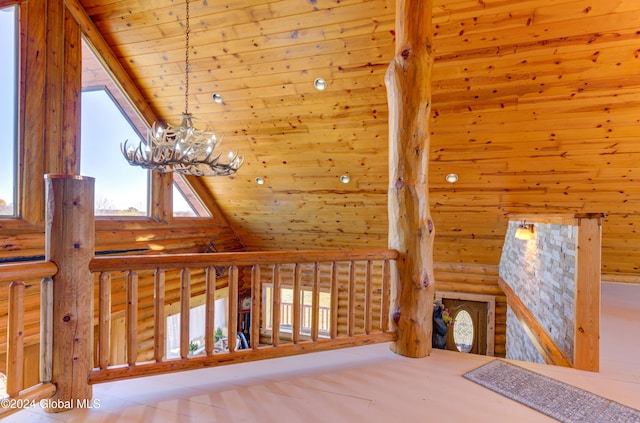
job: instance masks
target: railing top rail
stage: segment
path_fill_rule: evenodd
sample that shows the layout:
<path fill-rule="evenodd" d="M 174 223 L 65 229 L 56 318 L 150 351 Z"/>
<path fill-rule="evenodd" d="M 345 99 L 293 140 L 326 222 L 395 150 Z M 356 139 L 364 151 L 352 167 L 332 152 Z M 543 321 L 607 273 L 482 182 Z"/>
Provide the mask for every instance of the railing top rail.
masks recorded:
<path fill-rule="evenodd" d="M 256 264 L 314 263 L 315 262 L 331 262 L 365 260 L 396 260 L 399 254 L 396 250 L 386 249 L 361 249 L 357 250 L 322 250 L 288 251 L 234 252 L 161 255 L 134 255 L 103 257 L 94 257 L 89 265 L 91 272 L 98 272 L 124 270 L 141 270 L 153 268 L 159 268 L 163 269 L 176 268 L 218 266 L 250 266 Z"/>
<path fill-rule="evenodd" d="M 30 262 L 26 262 L 2 264 L 0 266 L 0 283 L 4 283 L 18 281 L 23 281 L 33 279 L 39 279 L 55 275 L 59 271 L 55 263 L 48 261 L 34 261 Z"/>

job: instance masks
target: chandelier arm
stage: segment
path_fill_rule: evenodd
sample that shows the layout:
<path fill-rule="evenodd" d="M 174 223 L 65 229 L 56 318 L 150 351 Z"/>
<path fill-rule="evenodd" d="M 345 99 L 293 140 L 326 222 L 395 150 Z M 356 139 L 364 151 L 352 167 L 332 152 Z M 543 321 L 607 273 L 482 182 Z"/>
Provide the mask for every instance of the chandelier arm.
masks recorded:
<path fill-rule="evenodd" d="M 182 174 L 200 176 L 227 176 L 235 173 L 243 163 L 243 157 L 236 152 L 228 153 L 229 163 L 220 163 L 221 153 L 215 151 L 223 139 L 205 130 L 196 129 L 192 123 L 192 116 L 189 112 L 190 37 L 190 0 L 185 0 L 186 15 L 185 28 L 185 109 L 180 126 L 161 126 L 154 122 L 147 134 L 147 140 L 141 140 L 136 148 L 129 145 L 128 140 L 120 145 L 123 156 L 132 165 L 162 172 L 177 172 Z"/>

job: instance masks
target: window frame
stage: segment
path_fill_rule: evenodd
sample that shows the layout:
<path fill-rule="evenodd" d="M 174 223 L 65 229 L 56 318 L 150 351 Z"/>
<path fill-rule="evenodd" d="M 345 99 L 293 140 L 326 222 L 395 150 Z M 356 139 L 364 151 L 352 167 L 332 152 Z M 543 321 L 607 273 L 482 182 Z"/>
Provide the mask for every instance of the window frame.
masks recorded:
<path fill-rule="evenodd" d="M 206 204 L 198 193 L 185 177 L 174 172 L 168 173 L 163 173 L 155 171 L 149 171 L 147 195 L 147 216 L 130 216 L 106 215 L 96 216 L 97 219 L 130 218 L 134 219 L 147 218 L 156 221 L 169 222 L 175 219 L 211 219 L 214 215 L 211 209 L 211 205 Z M 98 41 L 94 40 L 93 33 L 82 33 L 82 42 L 97 61 L 105 75 L 111 82 L 112 86 L 100 86 L 84 87 L 84 81 L 82 91 L 103 88 L 107 92 L 140 137 L 144 138 L 151 127 L 151 122 L 158 120 L 150 110 L 145 111 L 140 109 L 140 105 L 147 106 L 142 97 L 132 84 L 122 82 L 112 67 L 106 65 L 105 58 L 100 54 L 103 50 L 95 46 Z M 186 203 L 189 204 L 194 214 L 193 216 L 176 216 L 173 209 L 173 189 L 174 185 L 183 197 Z M 133 95 L 125 87 L 131 87 Z M 111 89 L 117 89 L 119 93 L 113 93 Z M 126 101 L 126 107 L 121 102 Z M 144 124 L 144 134 L 141 128 Z M 135 123 L 139 121 L 142 125 Z M 138 101 L 133 100 L 138 97 Z M 135 112 L 135 116 L 130 115 Z"/>
<path fill-rule="evenodd" d="M 141 137 L 145 137 L 140 132 L 139 124 L 138 126 L 132 121 L 132 117 L 125 111 L 122 105 L 106 85 L 83 88 L 81 92 L 81 96 L 88 92 L 95 92 L 102 91 L 110 99 L 114 106 L 118 109 L 122 116 L 136 133 Z M 144 214 L 138 215 L 116 214 L 107 214 L 95 215 L 95 219 L 112 218 L 120 218 L 145 219 L 150 217 L 151 207 L 152 202 L 151 195 L 151 179 L 150 171 L 146 170 L 146 191 L 147 195 L 146 202 L 146 210 Z M 80 138 L 81 150 L 88 146 Z M 141 118 L 138 117 L 143 125 L 144 123 Z"/>
<path fill-rule="evenodd" d="M 23 122 L 22 103 L 23 85 L 22 80 L 23 58 L 21 37 L 22 17 L 21 8 L 18 1 L 0 1 L 0 9 L 6 9 L 13 8 L 14 32 L 14 78 L 13 95 L 14 99 L 13 118 L 13 124 L 14 130 L 12 158 L 13 165 L 12 172 L 12 179 L 13 189 L 11 199 L 13 206 L 12 214 L 0 214 L 0 221 L 7 222 L 20 220 L 22 215 L 21 210 L 21 188 L 22 186 L 19 171 L 22 167 L 23 160 L 22 149 L 22 138 L 21 123 Z"/>
<path fill-rule="evenodd" d="M 264 283 L 262 286 L 262 296 L 263 300 L 262 315 L 262 322 L 264 322 L 264 326 L 263 330 L 268 334 L 272 333 L 273 317 L 273 283 Z M 311 336 L 311 326 L 307 327 L 303 326 L 304 321 L 305 293 L 312 295 L 313 291 L 310 289 L 304 289 L 300 287 L 300 306 L 301 318 L 300 331 L 299 335 L 306 336 Z M 327 331 L 318 327 L 318 338 L 330 339 L 331 324 L 331 311 L 329 306 L 328 327 Z M 288 324 L 282 323 L 282 312 L 279 331 L 282 333 L 293 334 L 293 328 L 292 324 Z M 281 285 L 281 298 L 280 305 L 285 304 L 290 304 L 282 302 L 282 290 L 291 290 L 293 294 L 293 286 L 287 285 Z M 325 294 L 329 296 L 330 301 L 331 292 L 327 290 L 319 290 L 320 295 Z M 311 298 L 311 304 L 307 305 L 312 309 L 313 305 L 313 301 Z M 291 305 L 293 310 L 293 302 Z"/>

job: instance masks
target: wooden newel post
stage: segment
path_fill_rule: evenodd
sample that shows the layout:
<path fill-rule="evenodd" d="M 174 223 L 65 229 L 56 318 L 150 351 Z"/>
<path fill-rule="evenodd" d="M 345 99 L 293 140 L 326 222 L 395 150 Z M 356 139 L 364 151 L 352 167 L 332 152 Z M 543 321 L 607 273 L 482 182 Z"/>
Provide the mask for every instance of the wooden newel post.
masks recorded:
<path fill-rule="evenodd" d="M 395 353 L 410 357 L 423 357 L 431 353 L 431 344 L 434 284 L 432 248 L 433 250 L 434 226 L 429 213 L 428 188 L 428 162 L 432 56 L 431 29 L 432 0 L 397 0 L 396 5 L 396 51 L 385 77 L 389 107 L 389 192 L 388 203 L 389 225 L 389 247 L 401 253 L 392 272 L 392 295 L 390 311 L 393 326 L 397 333 L 397 339 L 390 347 Z"/>
<path fill-rule="evenodd" d="M 93 278 L 88 265 L 94 254 L 95 227 L 94 216 L 94 178 L 68 175 L 46 175 L 46 231 L 45 258 L 55 263 L 60 271 L 53 277 L 53 312 L 52 323 L 53 329 L 51 382 L 56 385 L 56 394 L 49 400 L 51 406 L 45 409 L 50 412 L 59 412 L 74 408 L 86 401 L 92 400 L 92 389 L 88 382 L 88 375 L 93 366 Z"/>

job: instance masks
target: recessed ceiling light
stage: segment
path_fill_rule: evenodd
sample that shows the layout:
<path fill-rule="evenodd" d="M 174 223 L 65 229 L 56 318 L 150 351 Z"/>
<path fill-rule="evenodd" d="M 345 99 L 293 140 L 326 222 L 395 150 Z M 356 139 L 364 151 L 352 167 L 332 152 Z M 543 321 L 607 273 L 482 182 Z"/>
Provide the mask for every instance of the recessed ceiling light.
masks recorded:
<path fill-rule="evenodd" d="M 349 175 L 345 175 L 347 174 L 340 176 L 340 181 L 345 184 L 349 183 L 350 182 L 350 178 Z"/>
<path fill-rule="evenodd" d="M 217 93 L 213 93 L 215 94 L 212 94 L 213 101 L 217 103 L 222 104 L 223 102 L 222 96 L 219 94 Z"/>
<path fill-rule="evenodd" d="M 452 183 L 452 184 L 458 181 L 459 180 L 459 176 L 458 175 L 454 173 L 449 173 L 451 174 L 447 174 L 445 178 L 447 182 Z"/>
<path fill-rule="evenodd" d="M 256 183 L 260 185 L 264 184 L 264 179 L 260 177 L 256 177 L 255 180 Z"/>
<path fill-rule="evenodd" d="M 327 82 L 322 78 L 316 78 L 314 81 L 314 86 L 316 89 L 321 91 L 326 89 L 327 87 Z"/>

